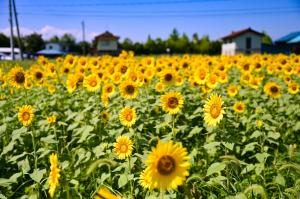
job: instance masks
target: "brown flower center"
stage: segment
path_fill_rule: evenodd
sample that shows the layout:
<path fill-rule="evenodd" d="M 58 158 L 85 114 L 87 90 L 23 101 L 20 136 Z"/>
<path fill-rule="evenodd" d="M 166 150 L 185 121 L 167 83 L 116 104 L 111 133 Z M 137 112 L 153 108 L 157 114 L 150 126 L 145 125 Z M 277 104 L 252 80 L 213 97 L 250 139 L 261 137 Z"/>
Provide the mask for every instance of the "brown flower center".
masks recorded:
<path fill-rule="evenodd" d="M 272 93 L 278 93 L 279 90 L 277 86 L 272 86 L 270 89 Z"/>
<path fill-rule="evenodd" d="M 90 84 L 91 87 L 95 87 L 97 85 L 97 81 L 95 80 L 90 80 L 89 84 Z"/>
<path fill-rule="evenodd" d="M 133 94 L 135 90 L 135 87 L 132 85 L 127 85 L 125 89 L 127 94 Z"/>
<path fill-rule="evenodd" d="M 163 155 L 165 156 L 162 156 L 159 160 L 157 164 L 157 168 L 158 172 L 162 175 L 169 175 L 175 170 L 175 166 L 176 167 L 174 158 L 168 155 Z"/>
<path fill-rule="evenodd" d="M 19 84 L 21 84 L 25 82 L 25 76 L 23 72 L 17 72 L 15 76 L 15 81 Z"/>
<path fill-rule="evenodd" d="M 123 73 L 123 74 L 127 72 L 127 66 L 122 66 L 121 69 L 121 73 Z"/>
<path fill-rule="evenodd" d="M 173 77 L 172 74 L 168 74 L 170 73 L 166 74 L 164 78 L 166 80 L 164 81 L 170 82 L 168 81 L 172 81 Z"/>
<path fill-rule="evenodd" d="M 112 87 L 111 86 L 106 89 L 107 93 L 111 93 L 112 91 Z"/>
<path fill-rule="evenodd" d="M 44 75 L 40 72 L 36 72 L 35 75 L 35 76 L 37 79 L 41 79 L 43 76 Z"/>
<path fill-rule="evenodd" d="M 176 109 L 179 103 L 178 99 L 175 97 L 170 97 L 168 100 L 168 107 L 174 109 L 175 107 Z"/>
<path fill-rule="evenodd" d="M 122 146 L 121 144 L 120 151 L 122 153 L 123 153 L 127 152 L 128 148 L 127 145 L 123 144 Z"/>
<path fill-rule="evenodd" d="M 28 121 L 30 118 L 30 113 L 26 112 L 25 111 L 22 115 L 23 120 Z"/>
<path fill-rule="evenodd" d="M 134 116 L 130 113 L 129 112 L 126 116 L 126 120 L 128 121 L 132 121 L 133 117 Z"/>
<path fill-rule="evenodd" d="M 212 105 L 211 105 L 210 109 L 210 113 L 213 118 L 215 119 L 220 115 L 221 109 L 218 105 L 214 104 Z"/>

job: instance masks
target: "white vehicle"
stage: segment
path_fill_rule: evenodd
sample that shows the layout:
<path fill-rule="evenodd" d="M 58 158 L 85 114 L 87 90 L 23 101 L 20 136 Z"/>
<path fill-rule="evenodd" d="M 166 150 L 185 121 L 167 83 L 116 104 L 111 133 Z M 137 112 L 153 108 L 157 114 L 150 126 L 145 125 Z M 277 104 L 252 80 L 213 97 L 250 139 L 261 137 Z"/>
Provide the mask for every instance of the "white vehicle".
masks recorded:
<path fill-rule="evenodd" d="M 11 49 L 10 47 L 0 47 L 0 60 L 12 60 Z M 15 60 L 19 60 L 21 59 L 20 50 L 19 48 L 14 48 Z"/>

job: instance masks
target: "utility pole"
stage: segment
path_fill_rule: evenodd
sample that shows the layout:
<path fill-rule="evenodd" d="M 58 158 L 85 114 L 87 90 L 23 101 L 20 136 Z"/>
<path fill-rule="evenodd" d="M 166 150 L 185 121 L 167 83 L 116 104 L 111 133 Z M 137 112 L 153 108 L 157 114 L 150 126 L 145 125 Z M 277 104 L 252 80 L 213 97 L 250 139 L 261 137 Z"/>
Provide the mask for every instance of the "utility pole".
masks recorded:
<path fill-rule="evenodd" d="M 10 31 L 10 40 L 11 52 L 11 56 L 12 60 L 15 60 L 14 49 L 13 34 L 13 26 L 12 13 L 12 9 L 11 0 L 9 0 L 9 15 Z"/>
<path fill-rule="evenodd" d="M 15 21 L 17 30 L 18 42 L 18 44 L 20 51 L 21 60 L 25 59 L 23 57 L 22 43 L 21 42 L 19 27 L 18 18 L 16 9 L 16 5 L 15 0 L 12 0 L 14 12 Z"/>
<path fill-rule="evenodd" d="M 84 56 L 86 54 L 85 43 L 85 24 L 83 20 L 81 24 L 82 26 L 82 39 L 83 43 L 82 41 L 83 47 L 82 45 L 83 51 Z"/>

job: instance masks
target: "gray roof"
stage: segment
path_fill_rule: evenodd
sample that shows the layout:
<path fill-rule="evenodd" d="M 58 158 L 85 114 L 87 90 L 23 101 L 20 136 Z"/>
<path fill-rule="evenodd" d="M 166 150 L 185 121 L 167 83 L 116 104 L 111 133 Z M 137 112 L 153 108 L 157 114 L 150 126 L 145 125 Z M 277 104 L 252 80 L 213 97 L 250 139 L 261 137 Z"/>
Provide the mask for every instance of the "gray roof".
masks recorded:
<path fill-rule="evenodd" d="M 48 50 L 44 49 L 45 50 L 41 50 L 36 53 L 36 54 L 45 55 L 62 55 L 67 54 L 65 52 L 51 49 L 52 50 Z"/>

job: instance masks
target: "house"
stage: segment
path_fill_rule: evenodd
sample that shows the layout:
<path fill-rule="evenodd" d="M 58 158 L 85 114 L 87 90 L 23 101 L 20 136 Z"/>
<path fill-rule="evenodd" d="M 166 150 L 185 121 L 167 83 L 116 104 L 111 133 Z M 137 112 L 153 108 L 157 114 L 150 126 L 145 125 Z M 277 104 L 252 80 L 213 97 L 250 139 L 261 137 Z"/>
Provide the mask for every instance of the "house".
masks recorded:
<path fill-rule="evenodd" d="M 62 45 L 58 43 L 47 43 L 45 47 L 45 49 L 41 50 L 36 53 L 38 55 L 42 55 L 46 57 L 56 57 L 61 56 L 67 54 L 68 49 Z"/>
<path fill-rule="evenodd" d="M 232 33 L 222 38 L 223 42 L 222 47 L 222 55 L 233 55 L 242 53 L 243 54 L 249 55 L 255 53 L 261 53 L 262 38 L 263 34 L 254 30 L 250 28 L 246 29 L 232 32 Z"/>
<path fill-rule="evenodd" d="M 300 54 L 300 31 L 296 31 L 298 32 L 293 32 L 286 35 L 274 41 L 273 44 L 269 45 L 262 45 L 262 51 L 263 53 L 276 54 L 280 53 L 285 54 L 292 54 L 290 53 Z"/>
<path fill-rule="evenodd" d="M 105 32 L 95 37 L 96 45 L 95 54 L 100 55 L 108 54 L 111 55 L 116 55 L 119 53 L 118 44 L 119 37 L 114 35 L 108 31 Z"/>
<path fill-rule="evenodd" d="M 10 47 L 0 47 L 0 60 L 12 60 L 11 49 Z M 14 48 L 14 50 L 15 60 L 19 60 L 21 59 L 20 50 L 19 48 Z"/>

